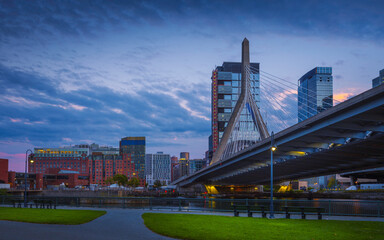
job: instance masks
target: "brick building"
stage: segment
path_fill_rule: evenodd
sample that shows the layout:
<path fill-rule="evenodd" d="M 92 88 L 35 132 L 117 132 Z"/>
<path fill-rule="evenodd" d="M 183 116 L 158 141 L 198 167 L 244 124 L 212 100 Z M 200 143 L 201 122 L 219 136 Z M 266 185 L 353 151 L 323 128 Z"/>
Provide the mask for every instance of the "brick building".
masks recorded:
<path fill-rule="evenodd" d="M 138 177 L 138 173 L 135 170 L 135 164 L 132 162 L 130 154 L 124 154 L 120 155 L 114 154 L 103 154 L 98 152 L 94 152 L 89 158 L 90 178 L 90 184 L 97 184 L 102 186 L 106 186 L 106 180 L 110 177 L 112 177 L 117 174 L 121 174 L 127 176 L 129 180 L 133 177 L 138 178 L 141 186 L 145 186 L 145 180 Z"/>
<path fill-rule="evenodd" d="M 28 162 L 28 173 L 46 173 L 47 170 L 51 168 L 64 169 L 69 169 L 80 172 L 78 174 L 89 174 L 88 157 L 89 150 L 82 148 L 35 148 L 33 156 L 29 156 L 30 160 Z M 32 163 L 31 158 L 34 158 Z"/>
<path fill-rule="evenodd" d="M 31 190 L 37 190 L 50 189 L 63 185 L 69 188 L 73 188 L 80 185 L 89 185 L 89 176 L 80 173 L 71 169 L 50 168 L 44 173 L 27 173 L 27 188 Z M 13 189 L 24 189 L 25 173 L 19 172 L 10 171 L 8 174 L 8 181 Z"/>
<path fill-rule="evenodd" d="M 8 183 L 8 159 L 0 159 L 0 183 Z"/>

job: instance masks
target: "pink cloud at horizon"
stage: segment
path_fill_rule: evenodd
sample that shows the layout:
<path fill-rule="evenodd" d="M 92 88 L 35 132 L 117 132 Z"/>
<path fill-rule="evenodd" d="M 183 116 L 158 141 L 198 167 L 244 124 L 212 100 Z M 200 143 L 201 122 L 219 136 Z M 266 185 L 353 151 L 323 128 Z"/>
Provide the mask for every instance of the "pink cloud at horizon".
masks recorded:
<path fill-rule="evenodd" d="M 333 99 L 339 103 L 349 99 L 350 98 L 360 93 L 361 91 L 358 89 L 352 88 L 348 88 L 350 89 L 346 89 L 341 92 L 336 93 L 333 95 Z"/>

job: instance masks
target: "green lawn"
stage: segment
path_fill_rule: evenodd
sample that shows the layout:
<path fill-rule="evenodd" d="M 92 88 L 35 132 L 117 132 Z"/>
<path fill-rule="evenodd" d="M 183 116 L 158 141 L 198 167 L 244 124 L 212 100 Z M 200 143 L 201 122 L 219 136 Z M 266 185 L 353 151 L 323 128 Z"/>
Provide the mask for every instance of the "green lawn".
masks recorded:
<path fill-rule="evenodd" d="M 216 216 L 208 215 L 179 214 L 146 213 L 142 215 L 145 225 L 154 232 L 167 236 L 182 239 L 210 240 L 213 239 L 249 239 L 260 240 L 264 239 L 269 240 L 277 239 L 318 240 L 322 239 L 326 240 L 337 239 L 343 240 L 350 239 L 350 240 L 369 239 L 377 240 L 384 239 L 384 222 L 343 221 L 317 220 L 270 219 L 239 217 Z"/>
<path fill-rule="evenodd" d="M 52 224 L 56 224 L 75 225 L 84 223 L 89 222 L 107 213 L 104 211 L 82 210 L 74 210 L 52 209 L 42 209 L 20 208 L 16 208 L 0 207 L 0 220 L 4 220 L 24 222 L 37 223 Z"/>

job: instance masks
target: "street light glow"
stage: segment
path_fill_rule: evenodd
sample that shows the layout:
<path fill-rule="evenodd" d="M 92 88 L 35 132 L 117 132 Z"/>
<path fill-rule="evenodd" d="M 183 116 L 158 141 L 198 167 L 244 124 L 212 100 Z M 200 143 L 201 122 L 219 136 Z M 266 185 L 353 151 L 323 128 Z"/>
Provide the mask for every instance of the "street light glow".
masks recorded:
<path fill-rule="evenodd" d="M 273 152 L 278 148 L 276 146 L 272 146 L 271 148 L 271 152 L 272 150 Z"/>

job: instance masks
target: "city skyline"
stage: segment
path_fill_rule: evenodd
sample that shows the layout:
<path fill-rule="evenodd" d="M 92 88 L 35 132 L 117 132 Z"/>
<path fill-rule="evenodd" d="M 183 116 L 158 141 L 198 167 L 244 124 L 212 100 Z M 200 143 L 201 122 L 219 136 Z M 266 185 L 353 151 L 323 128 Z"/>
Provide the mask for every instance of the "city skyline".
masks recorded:
<path fill-rule="evenodd" d="M 201 1 L 185 2 L 167 1 L 159 3 L 155 1 L 131 2 L 76 1 L 57 4 L 53 2 L 3 1 L 0 5 L 0 23 L 2 27 L 0 31 L 0 81 L 2 88 L 0 100 L 0 157 L 10 159 L 10 170 L 23 170 L 26 149 L 37 147 L 55 147 L 95 142 L 102 145 L 117 146 L 120 139 L 126 136 L 147 136 L 147 152 L 163 151 L 178 156 L 178 152 L 189 151 L 192 158 L 203 158 L 208 146 L 208 137 L 210 133 L 210 87 L 212 70 L 226 61 L 240 62 L 241 41 L 245 36 L 250 40 L 251 62 L 259 62 L 261 70 L 274 74 L 294 83 L 305 73 L 316 66 L 329 66 L 333 68 L 334 80 L 334 98 L 340 101 L 371 88 L 371 81 L 384 66 L 383 54 L 384 18 L 380 11 L 384 6 L 380 1 L 361 2 L 357 1 L 323 1 L 318 3 L 297 1 L 284 2 L 252 1 Z"/>

